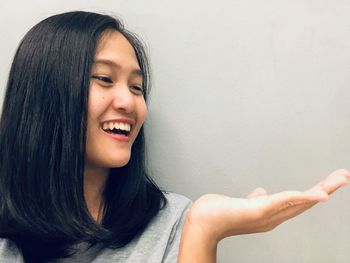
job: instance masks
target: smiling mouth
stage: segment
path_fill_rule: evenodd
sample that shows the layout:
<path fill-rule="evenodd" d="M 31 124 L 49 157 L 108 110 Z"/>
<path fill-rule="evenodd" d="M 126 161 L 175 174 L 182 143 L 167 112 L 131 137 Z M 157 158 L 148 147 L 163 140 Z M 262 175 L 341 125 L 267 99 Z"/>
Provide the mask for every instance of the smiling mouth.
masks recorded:
<path fill-rule="evenodd" d="M 130 134 L 131 129 L 131 125 L 127 123 L 119 122 L 105 122 L 104 124 L 103 122 L 102 128 L 104 131 L 110 134 L 118 135 L 129 136 Z"/>

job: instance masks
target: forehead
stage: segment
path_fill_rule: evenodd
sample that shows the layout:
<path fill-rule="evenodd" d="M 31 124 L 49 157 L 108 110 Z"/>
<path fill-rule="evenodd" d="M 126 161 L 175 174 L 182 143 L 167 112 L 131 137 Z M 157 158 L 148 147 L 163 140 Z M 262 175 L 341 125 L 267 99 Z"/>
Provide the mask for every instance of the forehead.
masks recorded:
<path fill-rule="evenodd" d="M 134 49 L 130 43 L 123 34 L 117 31 L 113 30 L 109 30 L 104 33 L 103 34 L 97 46 L 94 60 L 108 60 L 114 63 L 127 68 L 139 69 L 139 65 Z"/>

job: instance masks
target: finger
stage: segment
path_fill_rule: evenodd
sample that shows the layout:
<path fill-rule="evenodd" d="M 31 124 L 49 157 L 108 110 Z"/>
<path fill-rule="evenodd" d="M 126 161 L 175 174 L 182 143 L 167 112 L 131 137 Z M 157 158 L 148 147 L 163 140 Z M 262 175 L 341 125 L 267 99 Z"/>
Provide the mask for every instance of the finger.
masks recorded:
<path fill-rule="evenodd" d="M 319 202 L 324 199 L 324 196 L 329 197 L 324 191 L 319 191 L 319 194 L 316 190 L 314 193 L 310 194 L 294 191 L 285 191 L 287 192 L 282 192 L 274 195 L 269 207 L 270 221 L 269 225 L 266 230 L 270 230 L 283 222 L 300 214 L 309 209 Z"/>
<path fill-rule="evenodd" d="M 348 179 L 350 179 L 350 171 L 349 171 L 345 169 L 339 169 L 333 172 L 336 172 L 334 173 L 342 174 Z"/>
<path fill-rule="evenodd" d="M 337 170 L 332 173 L 325 179 L 320 182 L 313 187 L 306 191 L 315 190 L 320 190 L 324 191 L 329 194 L 331 194 L 341 187 L 347 184 L 348 183 L 348 179 L 350 176 L 349 172 L 345 170 Z"/>
<path fill-rule="evenodd" d="M 247 196 L 247 199 L 250 199 L 263 196 L 267 196 L 267 191 L 263 188 L 259 188 L 261 187 L 257 188 Z"/>
<path fill-rule="evenodd" d="M 306 192 L 292 191 L 286 191 L 274 194 L 269 196 L 269 198 L 270 206 L 276 208 L 276 211 L 282 210 L 291 206 L 304 205 L 302 204 L 316 203 L 322 201 L 324 201 L 328 199 L 328 194 L 325 192 L 321 190 L 314 189 L 314 190 Z"/>
<path fill-rule="evenodd" d="M 319 195 L 316 196 L 295 191 L 287 191 L 279 193 L 270 196 L 266 199 L 252 199 L 258 202 L 263 202 L 262 205 L 264 209 L 264 213 L 268 220 L 262 220 L 262 222 L 266 222 L 262 226 L 262 232 L 268 231 L 274 229 L 278 225 L 289 219 L 293 218 L 309 209 L 319 202 L 321 196 L 327 195 L 324 191 L 320 191 Z M 266 205 L 266 201 L 270 202 Z"/>
<path fill-rule="evenodd" d="M 310 203 L 302 205 L 293 206 L 289 206 L 287 209 L 283 210 L 282 210 L 278 213 L 274 214 L 271 218 L 270 222 L 271 226 L 271 228 L 274 228 L 282 223 L 299 215 L 305 212 L 311 208 L 317 203 L 315 201 L 314 203 Z"/>
<path fill-rule="evenodd" d="M 306 195 L 312 198 L 314 197 L 319 200 L 317 201 L 319 202 L 325 202 L 329 199 L 329 195 L 326 191 L 318 189 L 312 189 L 314 188 L 307 190 L 303 192 Z"/>
<path fill-rule="evenodd" d="M 279 202 L 285 202 L 279 204 L 281 208 L 277 209 L 271 216 L 269 225 L 265 228 L 268 230 L 271 230 L 280 224 L 288 220 L 297 216 L 311 208 L 318 203 L 317 199 L 322 199 L 326 200 L 328 198 L 328 194 L 331 194 L 342 186 L 347 184 L 350 177 L 349 171 L 345 170 L 337 170 L 331 174 L 324 180 L 323 180 L 315 186 L 308 190 L 302 193 L 304 196 L 300 195 L 300 193 L 293 191 L 289 191 L 276 194 L 271 196 L 275 199 L 275 204 Z M 315 198 L 314 202 L 312 200 Z"/>

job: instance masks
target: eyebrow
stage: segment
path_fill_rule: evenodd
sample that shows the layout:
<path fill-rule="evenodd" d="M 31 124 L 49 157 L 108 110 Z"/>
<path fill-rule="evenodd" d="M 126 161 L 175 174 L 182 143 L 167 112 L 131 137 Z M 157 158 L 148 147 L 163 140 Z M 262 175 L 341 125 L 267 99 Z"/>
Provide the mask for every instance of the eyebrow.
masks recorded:
<path fill-rule="evenodd" d="M 116 68 L 120 68 L 121 66 L 113 61 L 106 59 L 97 59 L 99 60 L 94 60 L 93 63 L 96 64 L 103 64 Z M 141 69 L 135 69 L 134 70 L 133 69 L 131 73 L 132 75 L 136 75 L 142 77 L 143 77 L 143 73 Z"/>

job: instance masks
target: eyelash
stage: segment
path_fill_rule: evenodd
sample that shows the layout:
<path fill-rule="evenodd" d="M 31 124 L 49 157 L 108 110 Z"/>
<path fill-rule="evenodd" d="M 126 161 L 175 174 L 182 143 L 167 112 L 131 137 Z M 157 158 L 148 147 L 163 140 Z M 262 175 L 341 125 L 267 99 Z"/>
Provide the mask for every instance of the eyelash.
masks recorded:
<path fill-rule="evenodd" d="M 144 95 L 144 89 L 142 87 L 136 86 L 131 86 L 131 88 L 137 92 L 139 94 L 140 94 Z"/>
<path fill-rule="evenodd" d="M 97 79 L 99 81 L 101 81 L 107 84 L 108 85 L 113 84 L 113 80 L 111 78 L 103 76 L 92 76 L 92 78 Z M 135 92 L 135 93 L 139 94 L 144 95 L 144 90 L 143 88 L 139 86 L 133 85 L 134 86 L 130 86 Z"/>
<path fill-rule="evenodd" d="M 101 76 L 93 76 L 91 77 L 100 81 L 102 81 L 109 84 L 112 84 L 113 82 L 109 77 Z"/>

